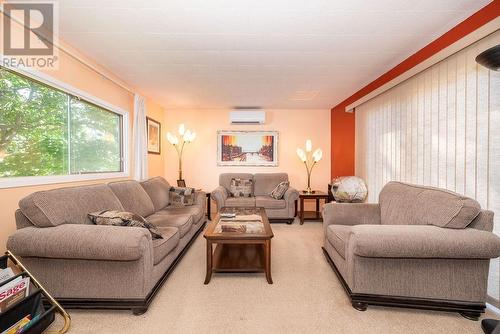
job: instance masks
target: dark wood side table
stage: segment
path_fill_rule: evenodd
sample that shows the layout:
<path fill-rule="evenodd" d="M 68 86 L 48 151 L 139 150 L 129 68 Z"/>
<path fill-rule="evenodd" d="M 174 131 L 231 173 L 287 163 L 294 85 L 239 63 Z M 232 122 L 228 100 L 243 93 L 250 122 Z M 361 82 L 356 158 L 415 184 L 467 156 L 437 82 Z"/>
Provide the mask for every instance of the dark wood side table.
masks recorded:
<path fill-rule="evenodd" d="M 320 200 L 323 199 L 327 203 L 330 201 L 327 193 L 320 191 L 314 191 L 314 193 L 309 194 L 301 191 L 299 196 L 300 206 L 299 214 L 300 224 L 302 225 L 305 221 L 309 220 L 322 221 L 322 218 L 320 210 Z M 316 211 L 305 211 L 304 206 L 304 200 L 308 199 L 314 199 L 316 202 Z"/>

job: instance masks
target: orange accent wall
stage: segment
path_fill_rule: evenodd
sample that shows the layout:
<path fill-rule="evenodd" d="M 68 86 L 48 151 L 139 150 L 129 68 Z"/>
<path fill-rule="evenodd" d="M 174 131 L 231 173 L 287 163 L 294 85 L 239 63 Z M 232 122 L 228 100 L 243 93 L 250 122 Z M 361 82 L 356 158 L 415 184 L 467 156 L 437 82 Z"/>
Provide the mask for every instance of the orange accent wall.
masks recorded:
<path fill-rule="evenodd" d="M 355 153 L 354 149 L 355 133 L 355 120 L 354 113 L 345 113 L 345 106 L 336 106 L 331 111 L 331 127 L 332 131 L 331 138 L 331 178 L 342 176 L 354 175 L 354 171 Z"/>
<path fill-rule="evenodd" d="M 484 7 L 414 54 L 409 57 L 399 64 L 353 94 L 349 97 L 331 109 L 331 127 L 332 131 L 331 138 L 331 174 L 332 178 L 336 176 L 354 175 L 355 171 L 355 113 L 350 114 L 345 112 L 345 107 L 399 76 L 467 35 L 500 16 L 500 0 L 495 0 Z"/>

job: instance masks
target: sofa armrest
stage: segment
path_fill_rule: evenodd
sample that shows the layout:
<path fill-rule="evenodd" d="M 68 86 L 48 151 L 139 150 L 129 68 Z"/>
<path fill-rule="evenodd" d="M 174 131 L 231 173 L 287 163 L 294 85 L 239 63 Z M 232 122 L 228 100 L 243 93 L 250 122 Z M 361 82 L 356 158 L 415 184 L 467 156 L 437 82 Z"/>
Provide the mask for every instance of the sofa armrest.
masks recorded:
<path fill-rule="evenodd" d="M 335 224 L 336 225 L 349 225 L 351 226 L 356 225 L 369 224 L 376 225 L 380 224 L 381 219 L 380 216 L 380 209 L 378 204 L 362 203 L 328 203 L 323 206 L 322 214 L 323 218 L 323 224 L 325 228 L 329 225 Z"/>
<path fill-rule="evenodd" d="M 359 225 L 352 227 L 349 243 L 354 254 L 362 257 L 383 258 L 444 258 L 467 259 L 490 259 L 500 256 L 500 238 L 493 233 L 470 228 L 460 229 L 443 228 L 429 225 Z"/>
<path fill-rule="evenodd" d="M 39 228 L 35 227 L 29 227 L 18 230 L 8 238 L 7 248 L 16 255 L 23 257 L 29 257 L 96 260 L 129 261 L 139 260 L 147 252 L 148 248 L 152 250 L 152 242 L 150 233 L 146 228 L 132 227 L 112 226 L 73 224 L 65 224 L 54 227 Z"/>
<path fill-rule="evenodd" d="M 295 188 L 291 187 L 289 187 L 283 196 L 283 198 L 289 205 L 293 205 L 293 204 L 299 197 L 299 193 Z"/>
<path fill-rule="evenodd" d="M 217 207 L 219 211 L 222 207 L 223 207 L 228 196 L 227 190 L 222 186 L 218 186 L 216 189 L 211 192 L 211 198 L 216 201 Z"/>

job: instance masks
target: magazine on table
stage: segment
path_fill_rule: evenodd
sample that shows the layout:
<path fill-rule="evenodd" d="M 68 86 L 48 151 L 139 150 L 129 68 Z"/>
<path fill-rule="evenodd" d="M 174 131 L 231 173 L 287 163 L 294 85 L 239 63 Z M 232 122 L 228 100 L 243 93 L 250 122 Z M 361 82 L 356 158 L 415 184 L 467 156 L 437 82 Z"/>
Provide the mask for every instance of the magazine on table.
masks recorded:
<path fill-rule="evenodd" d="M 0 287 L 0 313 L 5 311 L 8 308 L 13 305 L 27 296 L 29 292 L 30 278 L 28 277 L 17 277 L 17 278 L 1 286 Z"/>
<path fill-rule="evenodd" d="M 234 217 L 221 217 L 219 221 L 222 222 L 262 222 L 262 218 L 260 215 L 254 214 L 251 214 L 247 215 L 237 215 Z"/>
<path fill-rule="evenodd" d="M 8 267 L 7 268 L 0 270 L 0 284 L 1 284 L 11 278 L 15 276 L 14 272 L 13 272 L 12 268 Z"/>
<path fill-rule="evenodd" d="M 25 327 L 31 320 L 31 315 L 28 315 L 21 319 L 9 328 L 1 333 L 2 334 L 14 334 L 23 333 L 26 328 Z"/>

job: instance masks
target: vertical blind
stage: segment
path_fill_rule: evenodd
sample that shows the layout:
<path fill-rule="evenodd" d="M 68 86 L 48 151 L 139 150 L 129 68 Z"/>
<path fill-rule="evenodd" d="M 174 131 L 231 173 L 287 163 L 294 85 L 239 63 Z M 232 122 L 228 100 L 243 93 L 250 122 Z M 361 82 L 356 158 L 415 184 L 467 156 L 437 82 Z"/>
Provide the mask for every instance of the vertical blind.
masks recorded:
<path fill-rule="evenodd" d="M 356 112 L 356 174 L 366 180 L 369 193 L 368 202 L 377 202 L 380 190 L 389 181 L 394 180 L 445 188 L 477 199 L 483 207 L 495 212 L 495 233 L 500 234 L 500 73 L 489 70 L 475 62 L 475 57 L 484 50 L 500 43 L 500 32 L 498 31 L 412 77 L 395 87 L 357 107 Z M 491 261 L 488 291 L 491 302 L 498 306 L 499 294 L 499 259 Z"/>

